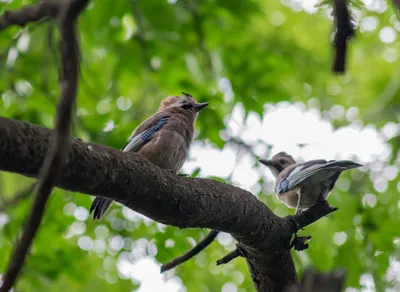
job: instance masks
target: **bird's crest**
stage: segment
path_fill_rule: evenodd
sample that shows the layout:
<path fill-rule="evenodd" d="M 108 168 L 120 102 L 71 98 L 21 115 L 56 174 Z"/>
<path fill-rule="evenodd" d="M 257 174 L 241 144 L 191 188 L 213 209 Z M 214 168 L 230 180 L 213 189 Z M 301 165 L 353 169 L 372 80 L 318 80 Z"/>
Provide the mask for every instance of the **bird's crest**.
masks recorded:
<path fill-rule="evenodd" d="M 291 155 L 284 151 L 283 151 L 274 155 L 271 159 L 272 161 L 279 162 L 280 164 L 284 163 L 281 161 L 284 161 L 290 164 L 295 163 L 296 163 L 295 159 Z"/>
<path fill-rule="evenodd" d="M 190 94 L 182 92 L 183 96 L 169 96 L 163 100 L 161 101 L 160 106 L 158 111 L 161 111 L 167 108 L 175 105 L 179 106 L 182 100 L 185 99 L 190 102 L 195 102 L 194 98 Z"/>
<path fill-rule="evenodd" d="M 278 153 L 273 156 L 273 158 L 284 157 L 288 157 L 294 160 L 293 157 L 294 156 L 292 156 L 286 152 L 284 151 L 282 151 Z"/>
<path fill-rule="evenodd" d="M 189 102 L 196 102 L 192 95 L 184 92 L 180 92 L 184 95 L 180 98 L 183 98 L 187 100 Z"/>
<path fill-rule="evenodd" d="M 183 92 L 180 93 L 184 94 L 182 95 L 189 98 L 193 98 L 193 96 L 187 93 Z"/>

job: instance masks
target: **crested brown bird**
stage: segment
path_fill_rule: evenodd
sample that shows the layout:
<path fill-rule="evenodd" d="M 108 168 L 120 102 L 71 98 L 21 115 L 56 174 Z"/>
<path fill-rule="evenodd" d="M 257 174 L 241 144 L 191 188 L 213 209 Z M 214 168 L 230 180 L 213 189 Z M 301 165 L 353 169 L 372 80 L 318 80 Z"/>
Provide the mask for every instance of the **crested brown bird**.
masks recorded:
<path fill-rule="evenodd" d="M 199 112 L 209 104 L 207 103 L 197 103 L 195 99 L 189 94 L 183 93 L 183 96 L 170 96 L 162 101 L 157 112 L 139 125 L 133 132 L 128 142 L 121 150 L 125 152 L 135 152 L 145 157 L 151 162 L 162 168 L 178 173 L 187 158 L 193 138 L 194 132 L 194 123 Z M 96 197 L 91 206 L 90 213 L 94 211 L 93 218 L 96 220 L 101 218 L 105 213 L 112 203 L 112 200 L 100 197 Z"/>

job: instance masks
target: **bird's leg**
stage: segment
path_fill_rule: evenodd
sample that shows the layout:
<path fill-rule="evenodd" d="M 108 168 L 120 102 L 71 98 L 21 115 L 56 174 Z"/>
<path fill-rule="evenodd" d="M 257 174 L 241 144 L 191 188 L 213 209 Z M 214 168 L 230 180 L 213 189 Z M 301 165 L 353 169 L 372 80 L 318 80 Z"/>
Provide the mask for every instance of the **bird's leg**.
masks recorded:
<path fill-rule="evenodd" d="M 298 202 L 297 203 L 295 215 L 299 215 L 302 211 L 300 208 L 301 194 L 302 193 L 297 193 L 298 198 Z M 295 238 L 299 237 L 297 235 L 297 233 L 298 231 L 296 231 L 294 235 Z M 304 230 L 304 228 L 298 228 L 298 230 Z"/>
<path fill-rule="evenodd" d="M 301 194 L 299 193 L 297 193 L 298 198 L 298 202 L 297 203 L 295 215 L 297 215 L 301 213 L 301 209 L 300 211 L 299 207 L 301 199 Z"/>

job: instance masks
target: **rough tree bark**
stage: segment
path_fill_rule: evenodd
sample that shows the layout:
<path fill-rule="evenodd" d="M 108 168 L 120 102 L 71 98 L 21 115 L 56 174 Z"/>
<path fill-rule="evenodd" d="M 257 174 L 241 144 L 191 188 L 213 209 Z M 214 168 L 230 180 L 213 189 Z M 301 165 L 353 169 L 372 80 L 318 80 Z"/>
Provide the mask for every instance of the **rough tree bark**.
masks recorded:
<path fill-rule="evenodd" d="M 291 236 L 300 228 L 308 225 L 333 211 L 329 205 L 322 203 L 299 215 L 280 218 L 248 191 L 215 180 L 195 178 L 184 178 L 161 169 L 144 158 L 134 153 L 126 153 L 97 144 L 83 142 L 79 139 L 73 139 L 71 148 L 60 175 L 56 181 L 56 186 L 71 191 L 110 198 L 158 222 L 183 228 L 207 228 L 229 233 L 239 242 L 249 266 L 253 281 L 258 291 L 282 291 L 287 284 L 297 284 L 297 276 L 289 248 Z M 54 130 L 5 118 L 0 118 L 0 170 L 12 172 L 31 177 L 37 177 L 49 147 Z"/>

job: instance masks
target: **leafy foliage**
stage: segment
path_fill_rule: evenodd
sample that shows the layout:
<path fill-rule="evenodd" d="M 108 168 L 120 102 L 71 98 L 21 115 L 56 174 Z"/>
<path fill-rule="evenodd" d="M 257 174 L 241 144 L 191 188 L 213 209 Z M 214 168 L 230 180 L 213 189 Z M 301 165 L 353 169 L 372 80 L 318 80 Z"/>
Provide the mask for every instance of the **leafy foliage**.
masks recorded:
<path fill-rule="evenodd" d="M 324 117 L 331 115 L 334 106 L 357 107 L 359 123 L 380 129 L 389 122 L 398 125 L 400 103 L 398 57 L 400 53 L 398 41 L 385 40 L 382 30 L 389 28 L 397 38 L 400 25 L 392 7 L 376 11 L 355 0 L 352 8 L 358 22 L 357 36 L 350 44 L 348 71 L 344 76 L 333 76 L 330 70 L 332 59 L 330 39 L 333 27 L 328 6 L 322 3 L 318 8 L 304 8 L 302 2 L 209 0 L 147 1 L 93 1 L 80 19 L 79 27 L 82 55 L 81 78 L 73 134 L 83 139 L 119 148 L 124 145 L 133 128 L 153 112 L 160 99 L 169 94 L 178 94 L 182 91 L 191 93 L 200 101 L 211 101 L 209 108 L 202 113 L 196 124 L 198 140 L 221 149 L 229 138 L 225 128 L 235 105 L 242 104 L 246 116 L 253 112 L 262 117 L 266 103 L 301 102 L 320 111 Z M 129 291 L 140 284 L 117 271 L 117 262 L 122 259 L 134 262 L 145 257 L 153 257 L 160 262 L 165 262 L 182 253 L 206 235 L 205 230 L 180 230 L 155 223 L 115 204 L 102 221 L 94 223 L 88 215 L 91 197 L 55 190 L 48 205 L 45 217 L 18 285 L 19 291 L 54 291 L 58 289 L 77 291 Z M 399 135 L 386 142 L 391 148 L 390 159 L 380 165 L 380 171 L 370 169 L 368 173 L 344 174 L 330 203 L 342 209 L 310 227 L 303 233 L 312 235 L 311 247 L 305 252 L 292 252 L 300 273 L 309 265 L 325 271 L 344 266 L 348 270 L 347 286 L 360 287 L 360 275 L 371 274 L 377 289 L 392 285 L 386 276 L 390 260 L 400 260 L 398 227 L 400 223 L 398 189 Z M 10 27 L 0 33 L 0 115 L 52 127 L 59 90 L 57 73 L 59 68 L 57 23 L 52 21 L 29 24 L 26 28 Z M 193 260 L 177 268 L 176 273 L 189 291 L 218 291 L 226 282 L 232 282 L 242 291 L 251 291 L 253 286 L 244 260 L 238 259 L 224 266 L 215 266 L 215 262 L 235 246 L 233 241 L 224 245 L 217 242 Z M 20 228 L 26 219 L 31 200 L 27 199 L 0 214 L 0 272 L 4 269 Z M 1 173 L 1 198 L 6 200 L 31 181 L 12 174 Z M 255 194 L 280 216 L 291 213 L 271 195 L 262 193 L 264 179 L 259 178 Z M 394 167 L 396 175 L 389 180 L 384 192 L 377 193 L 376 179 L 387 167 Z M 0 12 L 21 7 L 26 0 L 0 1 Z M 331 122 L 337 129 L 349 123 L 344 117 Z M 367 194 L 374 196 L 376 205 L 364 204 L 362 197 Z M 350 188 L 340 183 L 351 180 Z M 230 182 L 230 177 L 218 178 Z M 198 169 L 193 176 L 202 175 Z"/>

